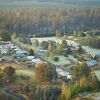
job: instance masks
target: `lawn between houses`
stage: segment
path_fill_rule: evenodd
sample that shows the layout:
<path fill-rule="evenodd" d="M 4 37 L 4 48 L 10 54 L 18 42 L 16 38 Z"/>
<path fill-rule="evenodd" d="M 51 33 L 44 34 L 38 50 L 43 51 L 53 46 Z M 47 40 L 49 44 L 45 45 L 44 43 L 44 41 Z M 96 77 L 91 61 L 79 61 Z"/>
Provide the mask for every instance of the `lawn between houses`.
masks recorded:
<path fill-rule="evenodd" d="M 51 57 L 45 57 L 46 60 L 55 65 L 70 65 L 71 63 L 70 59 L 67 59 L 67 57 L 61 56 L 56 56 L 60 59 L 58 61 L 54 61 Z"/>

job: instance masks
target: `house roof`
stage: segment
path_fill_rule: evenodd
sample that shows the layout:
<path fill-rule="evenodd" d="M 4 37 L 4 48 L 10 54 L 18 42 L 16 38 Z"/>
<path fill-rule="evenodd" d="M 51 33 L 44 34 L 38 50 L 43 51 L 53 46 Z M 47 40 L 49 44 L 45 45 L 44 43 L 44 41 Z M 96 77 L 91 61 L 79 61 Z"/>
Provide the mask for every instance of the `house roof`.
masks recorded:
<path fill-rule="evenodd" d="M 89 67 L 94 67 L 92 66 L 98 65 L 98 62 L 94 60 L 88 60 L 90 61 L 85 61 L 86 63 Z"/>
<path fill-rule="evenodd" d="M 40 63 L 42 61 L 39 59 L 33 59 L 32 62 L 36 63 Z"/>
<path fill-rule="evenodd" d="M 65 71 L 60 68 L 56 68 L 57 73 L 60 75 L 65 76 L 69 76 L 71 74 L 69 72 Z"/>
<path fill-rule="evenodd" d="M 36 57 L 34 56 L 27 56 L 27 59 L 30 60 L 34 59 Z"/>
<path fill-rule="evenodd" d="M 100 58 L 100 54 L 95 54 L 95 56 Z"/>
<path fill-rule="evenodd" d="M 21 53 L 22 54 L 17 53 L 15 54 L 13 54 L 13 56 L 18 57 L 25 57 L 25 55 Z"/>
<path fill-rule="evenodd" d="M 23 54 L 27 52 L 21 50 L 19 51 L 17 51 L 16 54 Z"/>

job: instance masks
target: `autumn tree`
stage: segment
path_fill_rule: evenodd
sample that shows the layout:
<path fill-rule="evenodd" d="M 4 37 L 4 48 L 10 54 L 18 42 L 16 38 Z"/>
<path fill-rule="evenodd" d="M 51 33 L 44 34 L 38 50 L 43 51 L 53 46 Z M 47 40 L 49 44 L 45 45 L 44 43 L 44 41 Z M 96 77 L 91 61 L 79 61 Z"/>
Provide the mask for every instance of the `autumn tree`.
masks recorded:
<path fill-rule="evenodd" d="M 92 75 L 92 78 L 90 82 L 91 82 L 90 85 L 93 90 L 99 90 L 100 88 L 100 81 L 98 80 L 96 75 L 94 75 L 96 74 Z"/>
<path fill-rule="evenodd" d="M 71 88 L 64 83 L 62 85 L 61 91 L 62 89 L 61 100 L 70 100 L 72 95 L 71 92 Z"/>
<path fill-rule="evenodd" d="M 82 62 L 81 63 L 74 66 L 73 65 L 72 72 L 72 76 L 73 80 L 78 80 L 82 77 L 84 76 L 87 77 L 90 75 L 90 69 L 89 68 L 84 61 Z"/>
<path fill-rule="evenodd" d="M 57 74 L 55 69 L 54 66 L 50 65 L 52 64 L 46 63 L 38 63 L 36 66 L 35 70 L 35 74 L 36 80 L 39 82 L 37 83 L 46 82 L 50 82 L 56 79 L 57 78 Z"/>
<path fill-rule="evenodd" d="M 81 91 L 81 92 L 86 91 L 88 91 L 89 87 L 89 83 L 88 79 L 84 76 L 80 78 L 79 83 Z"/>
<path fill-rule="evenodd" d="M 15 69 L 11 66 L 7 67 L 5 67 L 3 71 L 5 75 L 5 77 L 9 82 L 13 80 L 15 72 Z"/>
<path fill-rule="evenodd" d="M 56 52 L 59 54 L 61 54 L 63 50 L 63 45 L 58 43 L 57 45 Z"/>

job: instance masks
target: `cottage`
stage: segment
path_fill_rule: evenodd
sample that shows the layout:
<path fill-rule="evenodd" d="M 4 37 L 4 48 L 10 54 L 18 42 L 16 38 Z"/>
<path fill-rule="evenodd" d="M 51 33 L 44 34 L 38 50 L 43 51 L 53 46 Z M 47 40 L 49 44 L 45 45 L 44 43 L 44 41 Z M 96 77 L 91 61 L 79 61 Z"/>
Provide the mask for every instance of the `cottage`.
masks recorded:
<path fill-rule="evenodd" d="M 24 58 L 26 56 L 24 54 L 20 53 L 16 53 L 12 55 L 13 57 L 20 58 Z"/>
<path fill-rule="evenodd" d="M 32 59 L 32 62 L 35 63 L 40 63 L 42 61 L 39 59 Z"/>
<path fill-rule="evenodd" d="M 56 70 L 59 78 L 60 77 L 65 77 L 69 80 L 73 79 L 72 78 L 70 73 L 66 71 L 64 71 L 64 70 L 60 68 L 56 68 Z"/>
<path fill-rule="evenodd" d="M 88 60 L 90 61 L 85 61 L 85 63 L 86 63 L 88 67 L 94 67 L 99 64 L 98 63 L 98 62 L 94 60 Z"/>
<path fill-rule="evenodd" d="M 27 56 L 27 60 L 32 61 L 35 57 L 36 56 Z"/>
<path fill-rule="evenodd" d="M 100 53 L 96 54 L 92 54 L 90 55 L 94 58 L 97 57 L 95 58 L 100 58 Z"/>
<path fill-rule="evenodd" d="M 8 50 L 6 49 L 1 49 L 0 52 L 2 54 L 7 54 Z"/>

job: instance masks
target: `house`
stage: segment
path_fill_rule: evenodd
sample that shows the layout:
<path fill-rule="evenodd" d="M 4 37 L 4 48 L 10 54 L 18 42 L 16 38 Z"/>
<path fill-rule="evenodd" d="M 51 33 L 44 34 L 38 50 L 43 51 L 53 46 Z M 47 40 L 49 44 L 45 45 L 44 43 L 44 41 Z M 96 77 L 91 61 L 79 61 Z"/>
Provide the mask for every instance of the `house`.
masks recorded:
<path fill-rule="evenodd" d="M 32 61 L 35 57 L 36 56 L 27 56 L 27 60 Z"/>
<path fill-rule="evenodd" d="M 7 54 L 8 52 L 8 50 L 6 49 L 1 49 L 0 52 L 2 54 Z"/>
<path fill-rule="evenodd" d="M 100 53 L 96 54 L 92 54 L 90 55 L 94 58 L 97 57 L 95 58 L 100 58 Z"/>
<path fill-rule="evenodd" d="M 25 54 L 20 53 L 16 53 L 11 55 L 14 57 L 19 58 L 24 58 L 25 56 Z"/>
<path fill-rule="evenodd" d="M 71 49 L 73 53 L 77 53 L 78 52 L 78 48 L 73 47 L 72 49 L 71 47 Z"/>
<path fill-rule="evenodd" d="M 99 64 L 97 61 L 93 60 L 88 60 L 90 61 L 86 61 L 84 62 L 88 65 L 87 66 L 91 68 L 92 67 L 94 67 Z"/>
<path fill-rule="evenodd" d="M 58 75 L 58 79 L 60 77 L 65 77 L 69 80 L 73 79 L 72 78 L 70 73 L 66 71 L 64 71 L 64 70 L 60 68 L 56 68 L 56 71 Z"/>
<path fill-rule="evenodd" d="M 27 52 L 26 51 L 18 50 L 20 51 L 16 51 L 16 54 L 27 54 Z"/>
<path fill-rule="evenodd" d="M 32 59 L 32 62 L 35 63 L 41 63 L 41 59 Z"/>
<path fill-rule="evenodd" d="M 97 58 L 100 58 L 100 54 L 95 54 L 96 59 Z"/>
<path fill-rule="evenodd" d="M 43 54 L 47 52 L 49 50 L 45 50 L 41 48 L 39 49 L 41 50 L 37 51 L 37 54 Z"/>

